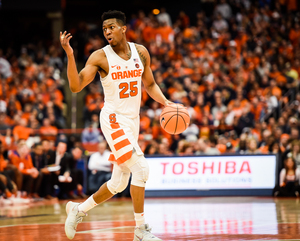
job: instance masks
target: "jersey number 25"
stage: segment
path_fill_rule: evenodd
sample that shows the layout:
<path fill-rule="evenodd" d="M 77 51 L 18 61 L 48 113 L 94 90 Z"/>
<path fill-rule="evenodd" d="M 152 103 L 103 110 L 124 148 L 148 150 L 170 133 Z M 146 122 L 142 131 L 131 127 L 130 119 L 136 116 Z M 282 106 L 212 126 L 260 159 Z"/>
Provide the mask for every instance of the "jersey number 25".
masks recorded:
<path fill-rule="evenodd" d="M 133 81 L 128 83 L 126 82 L 120 83 L 119 85 L 119 89 L 121 90 L 119 94 L 120 98 L 120 99 L 127 98 L 130 96 L 133 97 L 137 95 L 138 94 L 137 81 Z M 128 89 L 130 89 L 129 92 L 130 93 L 126 92 L 129 90 Z"/>

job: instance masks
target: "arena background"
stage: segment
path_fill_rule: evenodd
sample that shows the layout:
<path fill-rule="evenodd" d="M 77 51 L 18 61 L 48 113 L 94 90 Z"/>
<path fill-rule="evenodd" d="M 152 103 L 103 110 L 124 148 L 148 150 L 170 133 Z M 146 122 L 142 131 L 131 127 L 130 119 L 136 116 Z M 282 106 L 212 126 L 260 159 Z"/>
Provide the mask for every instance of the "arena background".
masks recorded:
<path fill-rule="evenodd" d="M 75 34 L 70 43 L 74 49 L 79 70 L 84 66 L 87 56 L 83 56 L 87 42 L 92 38 L 98 35 L 103 39 L 101 24 L 101 14 L 105 11 L 113 9 L 119 9 L 126 13 L 128 24 L 142 11 L 146 16 L 152 13 L 154 9 L 166 8 L 174 24 L 178 18 L 179 13 L 183 10 L 188 17 L 190 26 L 195 26 L 197 22 L 197 13 L 204 13 L 204 20 L 211 26 L 213 20 L 214 9 L 220 1 L 193 1 L 177 2 L 170 5 L 163 1 L 151 1 L 147 2 L 133 1 L 102 2 L 94 0 L 84 1 L 59 0 L 42 2 L 35 0 L 23 1 L 17 0 L 2 1 L 0 7 L 0 32 L 0 47 L 5 53 L 11 51 L 13 55 L 18 56 L 22 55 L 22 51 L 30 51 L 30 46 L 42 45 L 45 49 L 55 46 L 64 65 L 60 67 L 60 73 L 65 106 L 63 112 L 65 123 L 63 127 L 59 128 L 59 132 L 66 134 L 68 140 L 72 142 L 68 147 L 69 152 L 74 146 L 74 142 L 79 141 L 83 128 L 87 127 L 88 123 L 86 116 L 84 101 L 90 90 L 86 88 L 78 94 L 71 93 L 68 86 L 66 71 L 66 58 L 59 44 L 58 36 L 60 31 L 65 30 Z M 283 92 L 284 97 L 278 99 L 278 107 L 264 113 L 263 117 L 256 121 L 270 126 L 269 118 L 276 121 L 283 109 L 287 109 L 292 106 L 298 90 L 298 86 L 294 89 Z M 223 141 L 222 143 L 215 139 L 209 145 L 215 142 L 222 153 L 233 154 L 255 154 L 246 151 L 241 152 L 238 145 L 234 145 L 234 150 Z M 251 13 L 266 6 L 273 11 L 276 7 L 276 1 L 253 1 L 251 7 L 247 11 Z M 278 183 L 280 170 L 283 166 L 282 156 L 275 155 L 279 160 L 272 165 L 270 174 L 274 183 Z M 225 139 L 231 138 L 227 134 L 235 127 L 219 131 L 214 125 L 214 119 L 210 119 L 208 126 L 210 135 L 217 138 L 220 133 L 227 135 Z M 270 144 L 266 145 L 267 140 L 257 139 L 257 148 L 264 148 L 258 152 L 262 154 L 275 154 L 265 148 Z M 236 128 L 242 133 L 249 133 L 248 126 L 256 132 L 254 120 L 246 121 L 246 127 L 242 129 L 237 124 Z M 229 1 L 231 5 L 235 7 L 233 14 L 244 8 L 238 2 Z M 251 86 L 244 86 L 243 97 L 249 98 L 247 91 L 251 90 Z M 156 154 L 165 155 L 177 152 L 176 146 L 170 147 L 172 151 Z M 224 43 L 223 49 L 229 49 L 234 40 Z M 197 117 L 197 121 L 191 124 L 203 125 L 201 118 Z M 289 118 L 298 116 L 298 110 L 294 113 L 289 113 Z M 297 11 L 292 12 L 296 22 L 298 16 Z M 192 155 L 198 151 L 186 152 L 184 155 Z M 189 139 L 189 135 L 182 135 L 180 139 Z M 267 195 L 271 194 L 272 187 L 268 186 Z M 177 145 L 178 139 L 169 137 Z M 144 129 L 141 137 L 148 136 Z M 287 17 L 287 12 L 283 12 L 283 16 Z M 188 145 L 182 149 L 189 150 Z M 99 76 L 96 76 L 95 81 L 99 80 Z M 270 28 L 270 36 L 272 33 L 272 28 Z M 267 194 L 263 191 L 260 195 Z M 177 80 L 182 81 L 181 76 Z M 285 62 L 291 61 L 286 58 Z M 260 103 L 265 103 L 262 99 Z M 276 141 L 280 138 L 276 136 Z M 174 77 L 173 81 L 177 82 Z"/>
<path fill-rule="evenodd" d="M 299 123 L 300 98 L 299 89 L 300 77 L 300 0 L 252 0 L 142 1 L 55 0 L 0 0 L 0 172 L 13 180 L 17 185 L 6 186 L 0 174 L 0 241 L 31 241 L 39 240 L 66 241 L 64 229 L 66 203 L 70 200 L 82 202 L 100 186 L 99 180 L 89 179 L 98 172 L 89 166 L 91 156 L 102 152 L 106 148 L 97 144 L 103 140 L 97 116 L 103 103 L 98 75 L 93 83 L 78 94 L 72 94 L 69 88 L 66 72 L 66 56 L 59 43 L 59 32 L 64 30 L 75 33 L 70 43 L 75 51 L 78 68 L 82 68 L 93 47 L 107 45 L 103 40 L 101 16 L 104 11 L 116 9 L 124 12 L 129 22 L 143 12 L 147 18 L 155 10 L 165 8 L 174 23 L 179 19 L 180 12 L 184 11 L 190 23 L 185 26 L 179 24 L 174 27 L 177 49 L 170 43 L 161 45 L 163 49 L 150 47 L 155 77 L 164 93 L 187 106 L 193 117 L 189 130 L 181 135 L 169 135 L 162 130 L 157 119 L 161 109 L 144 95 L 141 113 L 141 132 L 139 143 L 146 155 L 150 168 L 150 177 L 146 187 L 145 217 L 155 235 L 165 240 L 300 240 L 300 205 L 299 201 L 300 161 Z M 117 241 L 132 240 L 135 225 L 129 187 L 123 192 L 91 210 L 78 227 L 75 240 L 94 240 Z M 215 19 L 214 10 L 221 2 L 230 3 L 233 13 L 232 20 L 226 20 L 229 31 L 214 31 L 211 27 Z M 21 152 L 31 158 L 39 174 L 31 183 L 21 179 L 25 164 L 15 165 Z M 44 160 L 62 163 L 61 151 L 68 163 L 72 163 L 71 182 L 54 166 L 45 165 Z M 6 78 L 2 68 L 7 57 L 14 76 Z M 96 134 L 96 143 L 84 142 L 84 133 Z M 225 104 L 214 115 L 212 109 L 221 98 Z M 109 164 L 102 182 L 109 180 L 111 173 Z M 31 63 L 39 74 L 30 80 L 25 79 L 33 73 Z M 60 110 L 53 108 L 55 96 L 59 99 Z M 185 55 L 188 48 L 192 49 L 197 58 Z M 187 65 L 201 69 L 193 75 Z M 51 117 L 51 126 L 45 127 L 44 120 Z M 56 60 L 55 72 L 48 62 Z M 36 94 L 35 98 L 28 99 L 27 92 Z M 225 120 L 232 113 L 238 117 Z M 26 143 L 17 135 L 29 138 Z M 41 92 L 47 100 L 38 99 Z M 189 37 L 199 42 L 190 44 Z M 7 101 L 6 93 L 14 96 Z M 212 57 L 213 61 L 205 61 L 206 57 Z M 24 117 L 30 124 L 21 122 Z M 42 78 L 50 72 L 49 79 Z M 54 93 L 57 86 L 58 95 L 50 95 Z M 36 62 L 29 62 L 33 55 Z M 193 27 L 199 23 L 197 31 Z M 96 112 L 96 119 L 91 118 Z M 40 49 L 42 56 L 37 55 Z"/>

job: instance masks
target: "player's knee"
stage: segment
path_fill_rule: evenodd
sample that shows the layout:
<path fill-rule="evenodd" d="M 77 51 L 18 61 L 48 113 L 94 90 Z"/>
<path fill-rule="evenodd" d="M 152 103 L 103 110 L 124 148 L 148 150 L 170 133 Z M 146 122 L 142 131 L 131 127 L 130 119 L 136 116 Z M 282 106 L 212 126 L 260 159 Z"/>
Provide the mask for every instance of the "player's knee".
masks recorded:
<path fill-rule="evenodd" d="M 132 173 L 132 177 L 131 184 L 140 187 L 145 187 L 146 181 L 148 180 L 149 174 L 149 167 L 147 162 L 144 156 L 143 155 L 141 156 L 136 156 L 138 157 L 136 163 L 130 168 Z"/>
<path fill-rule="evenodd" d="M 107 187 L 112 194 L 116 194 L 122 192 L 127 186 L 129 181 L 130 175 L 130 173 L 122 173 L 121 178 L 118 180 L 111 178 L 107 183 Z"/>

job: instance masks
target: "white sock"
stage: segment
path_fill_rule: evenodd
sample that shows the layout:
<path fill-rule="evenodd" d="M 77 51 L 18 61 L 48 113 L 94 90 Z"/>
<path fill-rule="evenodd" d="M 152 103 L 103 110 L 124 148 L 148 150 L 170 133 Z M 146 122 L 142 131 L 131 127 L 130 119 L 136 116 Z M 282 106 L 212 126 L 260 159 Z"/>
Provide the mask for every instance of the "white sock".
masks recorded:
<path fill-rule="evenodd" d="M 97 205 L 99 205 L 94 201 L 93 196 L 92 194 L 89 198 L 78 206 L 78 210 L 81 211 L 86 212 L 93 208 Z"/>
<path fill-rule="evenodd" d="M 145 224 L 145 222 L 144 213 L 134 213 L 136 223 L 136 227 L 138 227 L 143 224 Z"/>

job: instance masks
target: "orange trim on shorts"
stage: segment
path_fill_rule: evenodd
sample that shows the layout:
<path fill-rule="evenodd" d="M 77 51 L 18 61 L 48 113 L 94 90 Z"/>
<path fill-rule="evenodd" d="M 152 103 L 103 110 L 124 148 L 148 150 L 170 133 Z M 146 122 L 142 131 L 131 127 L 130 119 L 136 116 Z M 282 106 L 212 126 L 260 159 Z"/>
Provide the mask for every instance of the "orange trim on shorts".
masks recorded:
<path fill-rule="evenodd" d="M 121 129 L 111 134 L 112 139 L 114 140 L 123 135 L 125 135 L 124 131 L 122 130 L 124 129 Z"/>
<path fill-rule="evenodd" d="M 132 150 L 124 154 L 116 160 L 118 165 L 119 165 L 125 162 L 131 158 L 132 156 Z"/>
<path fill-rule="evenodd" d="M 112 123 L 110 124 L 112 129 L 116 129 L 120 128 L 119 124 L 117 123 Z"/>
<path fill-rule="evenodd" d="M 131 144 L 128 139 L 125 139 L 115 144 L 114 146 L 116 150 L 117 151 L 126 146 Z"/>
<path fill-rule="evenodd" d="M 108 161 L 116 162 L 116 160 L 114 154 L 110 154 Z"/>

